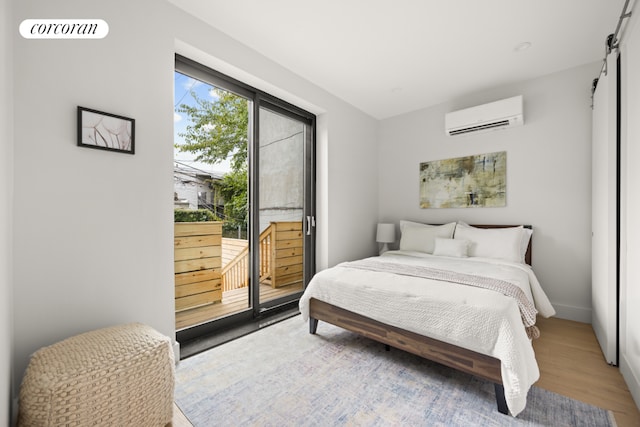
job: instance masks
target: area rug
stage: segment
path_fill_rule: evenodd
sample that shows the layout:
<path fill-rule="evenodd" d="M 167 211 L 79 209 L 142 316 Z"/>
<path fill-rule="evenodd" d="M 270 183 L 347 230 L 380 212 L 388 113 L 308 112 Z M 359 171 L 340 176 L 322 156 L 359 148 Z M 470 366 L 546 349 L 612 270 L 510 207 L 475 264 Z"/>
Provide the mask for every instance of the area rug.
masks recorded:
<path fill-rule="evenodd" d="M 385 351 L 384 345 L 320 321 L 316 335 L 309 334 L 307 325 L 298 315 L 228 343 L 181 361 L 176 369 L 176 402 L 194 426 L 508 426 L 566 426 L 595 427 L 616 426 L 611 412 L 535 387 L 530 390 L 526 409 L 516 418 L 497 413 L 493 384 L 396 349 Z"/>

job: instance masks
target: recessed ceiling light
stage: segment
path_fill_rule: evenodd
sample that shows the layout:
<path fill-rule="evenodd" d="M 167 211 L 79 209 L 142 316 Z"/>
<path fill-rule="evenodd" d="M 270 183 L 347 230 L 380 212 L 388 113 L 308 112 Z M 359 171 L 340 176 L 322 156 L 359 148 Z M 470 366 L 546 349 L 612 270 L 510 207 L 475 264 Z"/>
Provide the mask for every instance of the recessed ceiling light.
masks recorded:
<path fill-rule="evenodd" d="M 532 43 L 530 42 L 521 42 L 514 47 L 514 51 L 517 52 L 525 51 L 525 50 L 529 49 L 532 45 Z"/>

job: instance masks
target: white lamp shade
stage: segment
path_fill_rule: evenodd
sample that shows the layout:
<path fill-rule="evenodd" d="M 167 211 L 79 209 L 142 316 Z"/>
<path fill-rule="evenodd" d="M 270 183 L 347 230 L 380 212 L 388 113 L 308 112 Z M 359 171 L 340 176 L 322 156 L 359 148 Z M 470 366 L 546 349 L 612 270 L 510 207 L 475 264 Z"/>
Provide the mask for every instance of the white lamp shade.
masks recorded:
<path fill-rule="evenodd" d="M 377 230 L 376 241 L 380 243 L 392 243 L 396 241 L 395 234 L 395 224 L 389 223 L 381 223 L 377 225 Z"/>

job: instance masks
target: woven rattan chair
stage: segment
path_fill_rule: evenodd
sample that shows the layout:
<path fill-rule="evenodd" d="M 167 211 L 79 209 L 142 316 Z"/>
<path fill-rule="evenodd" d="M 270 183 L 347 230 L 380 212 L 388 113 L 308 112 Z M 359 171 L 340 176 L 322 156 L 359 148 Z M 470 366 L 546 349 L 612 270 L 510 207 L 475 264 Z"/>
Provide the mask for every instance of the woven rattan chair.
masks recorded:
<path fill-rule="evenodd" d="M 75 336 L 39 350 L 31 358 L 21 386 L 18 426 L 164 426 L 173 420 L 174 358 L 170 339 L 148 326 L 135 323 L 96 330 Z"/>

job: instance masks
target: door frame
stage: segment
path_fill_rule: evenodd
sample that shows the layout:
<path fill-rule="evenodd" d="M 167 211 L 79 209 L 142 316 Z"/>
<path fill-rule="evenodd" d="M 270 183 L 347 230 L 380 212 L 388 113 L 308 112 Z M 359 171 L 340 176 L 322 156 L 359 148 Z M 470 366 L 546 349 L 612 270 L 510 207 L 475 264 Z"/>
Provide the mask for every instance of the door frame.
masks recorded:
<path fill-rule="evenodd" d="M 298 301 L 309 281 L 315 273 L 315 258 L 316 164 L 316 116 L 303 109 L 181 55 L 175 54 L 175 70 L 241 96 L 249 100 L 252 104 L 249 110 L 249 133 L 248 154 L 249 225 L 248 229 L 249 251 L 249 281 L 248 298 L 251 303 L 247 309 L 234 314 L 175 332 L 177 342 L 192 340 L 200 336 L 247 323 L 286 309 L 297 307 Z M 259 300 L 259 250 L 259 213 L 258 209 L 259 183 L 259 109 L 262 107 L 302 122 L 310 131 L 305 133 L 304 160 L 304 173 L 303 242 L 303 291 L 298 292 L 262 303 Z"/>

